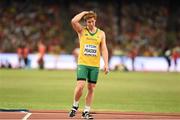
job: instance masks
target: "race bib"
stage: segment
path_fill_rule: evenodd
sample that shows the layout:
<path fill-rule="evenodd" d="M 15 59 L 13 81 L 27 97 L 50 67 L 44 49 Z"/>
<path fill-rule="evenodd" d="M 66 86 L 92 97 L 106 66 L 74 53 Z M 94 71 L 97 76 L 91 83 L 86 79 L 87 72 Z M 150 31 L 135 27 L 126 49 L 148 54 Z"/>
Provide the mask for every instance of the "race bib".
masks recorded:
<path fill-rule="evenodd" d="M 97 46 L 93 45 L 91 45 L 85 44 L 84 49 L 84 55 L 89 56 L 97 56 Z"/>

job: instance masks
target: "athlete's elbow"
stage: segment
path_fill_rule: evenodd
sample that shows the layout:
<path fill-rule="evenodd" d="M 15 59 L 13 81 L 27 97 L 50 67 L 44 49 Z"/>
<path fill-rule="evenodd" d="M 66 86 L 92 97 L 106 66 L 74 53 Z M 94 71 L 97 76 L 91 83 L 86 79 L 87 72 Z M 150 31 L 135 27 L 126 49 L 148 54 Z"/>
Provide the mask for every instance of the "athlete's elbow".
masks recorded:
<path fill-rule="evenodd" d="M 73 26 L 74 24 L 74 20 L 72 18 L 71 23 Z"/>
<path fill-rule="evenodd" d="M 71 24 L 74 25 L 78 22 L 73 18 L 71 21 Z"/>

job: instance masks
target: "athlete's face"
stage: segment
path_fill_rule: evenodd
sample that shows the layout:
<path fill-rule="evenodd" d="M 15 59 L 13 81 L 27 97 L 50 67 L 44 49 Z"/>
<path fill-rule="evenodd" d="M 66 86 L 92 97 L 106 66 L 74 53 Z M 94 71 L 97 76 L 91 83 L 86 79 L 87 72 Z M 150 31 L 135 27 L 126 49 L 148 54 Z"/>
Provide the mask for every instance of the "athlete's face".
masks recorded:
<path fill-rule="evenodd" d="M 96 20 L 94 18 L 90 18 L 86 20 L 86 25 L 87 25 L 89 29 L 93 29 L 93 28 L 95 25 Z"/>

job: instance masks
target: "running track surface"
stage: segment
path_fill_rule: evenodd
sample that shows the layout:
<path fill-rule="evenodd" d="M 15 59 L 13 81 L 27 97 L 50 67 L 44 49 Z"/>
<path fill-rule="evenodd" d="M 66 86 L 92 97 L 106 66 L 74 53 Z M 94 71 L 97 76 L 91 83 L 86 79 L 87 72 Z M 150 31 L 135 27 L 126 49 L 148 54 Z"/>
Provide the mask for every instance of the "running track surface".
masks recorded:
<path fill-rule="evenodd" d="M 78 112 L 76 116 L 72 118 L 69 118 L 68 115 L 68 111 L 56 110 L 47 111 L 41 110 L 31 110 L 33 111 L 25 112 L 0 112 L 0 120 L 40 120 L 38 119 L 45 120 L 82 120 L 81 117 L 81 112 Z M 149 119 L 158 120 L 180 120 L 180 113 L 149 113 L 131 112 L 92 112 L 92 114 L 94 118 L 94 120 L 115 120 L 119 119 L 128 120 L 151 120 Z"/>

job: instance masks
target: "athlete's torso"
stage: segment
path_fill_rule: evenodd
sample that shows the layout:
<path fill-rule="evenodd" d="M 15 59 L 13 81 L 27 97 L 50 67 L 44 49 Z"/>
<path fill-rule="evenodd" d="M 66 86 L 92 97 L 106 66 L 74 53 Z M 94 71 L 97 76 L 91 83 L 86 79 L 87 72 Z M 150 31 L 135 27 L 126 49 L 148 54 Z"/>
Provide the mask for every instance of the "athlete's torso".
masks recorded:
<path fill-rule="evenodd" d="M 101 30 L 97 28 L 96 32 L 92 34 L 92 33 L 89 32 L 87 28 L 83 28 L 81 35 L 79 38 L 80 44 L 80 51 L 78 59 L 78 63 L 79 65 L 83 65 L 99 67 L 100 63 L 100 51 L 101 35 Z"/>

